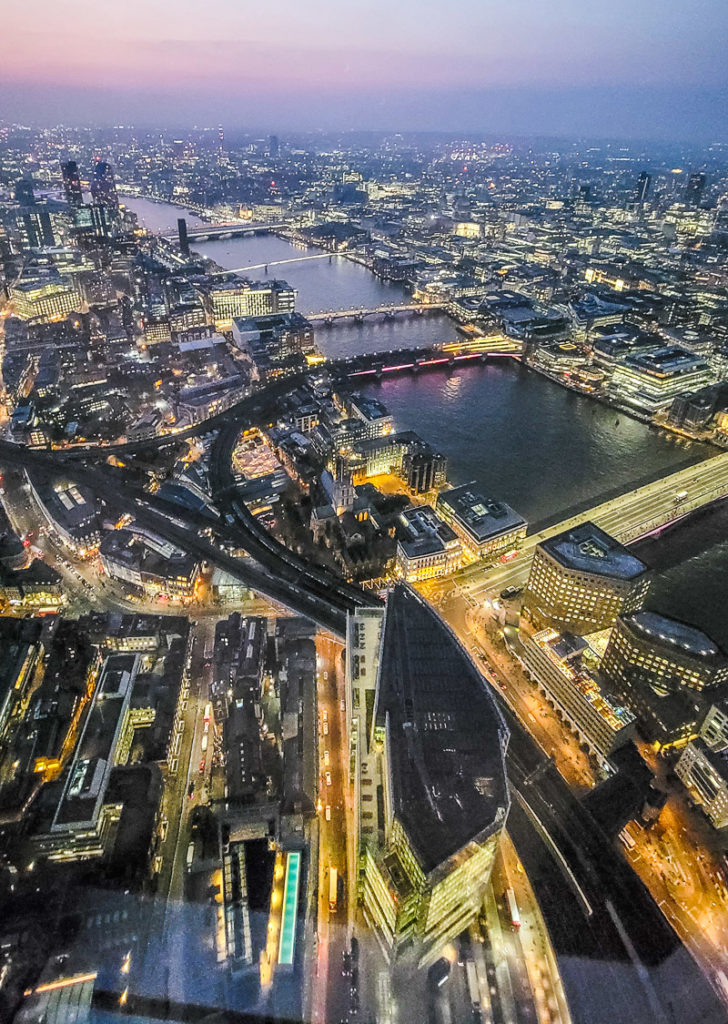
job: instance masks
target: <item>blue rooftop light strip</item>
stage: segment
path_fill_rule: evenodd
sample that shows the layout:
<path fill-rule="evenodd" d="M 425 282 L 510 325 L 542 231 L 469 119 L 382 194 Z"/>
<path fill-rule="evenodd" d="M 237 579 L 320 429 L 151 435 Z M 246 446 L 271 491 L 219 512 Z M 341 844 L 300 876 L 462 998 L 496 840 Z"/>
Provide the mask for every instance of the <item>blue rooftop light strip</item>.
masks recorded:
<path fill-rule="evenodd" d="M 297 851 L 287 853 L 281 926 L 278 961 L 280 965 L 292 965 L 294 957 L 298 896 L 300 878 L 301 854 Z"/>

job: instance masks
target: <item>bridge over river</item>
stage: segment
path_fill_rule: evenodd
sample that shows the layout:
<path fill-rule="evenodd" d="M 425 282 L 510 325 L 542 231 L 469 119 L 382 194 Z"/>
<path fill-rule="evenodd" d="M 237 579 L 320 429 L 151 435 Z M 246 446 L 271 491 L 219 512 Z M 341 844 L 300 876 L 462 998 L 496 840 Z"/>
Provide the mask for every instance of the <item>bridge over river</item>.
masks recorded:
<path fill-rule="evenodd" d="M 728 452 L 723 452 L 698 463 L 645 484 L 564 519 L 538 532 L 526 537 L 516 557 L 504 564 L 488 567 L 476 564 L 462 569 L 452 577 L 455 586 L 472 605 L 481 601 L 487 592 L 498 592 L 509 585 L 523 586 L 527 580 L 535 548 L 541 541 L 586 521 L 591 521 L 624 544 L 644 538 L 701 507 L 728 496 Z"/>

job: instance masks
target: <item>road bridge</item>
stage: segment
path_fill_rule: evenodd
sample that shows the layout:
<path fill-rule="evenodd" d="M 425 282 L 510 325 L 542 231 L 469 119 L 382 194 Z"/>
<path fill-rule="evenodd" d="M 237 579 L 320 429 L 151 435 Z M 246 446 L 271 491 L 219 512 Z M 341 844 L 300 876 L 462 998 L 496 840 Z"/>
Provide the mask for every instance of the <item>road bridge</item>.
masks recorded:
<path fill-rule="evenodd" d="M 432 303 L 424 305 L 420 303 L 393 303 L 371 308 L 358 308 L 320 311 L 306 314 L 307 319 L 312 322 L 322 322 L 326 324 L 332 324 L 337 321 L 351 318 L 358 322 L 362 322 L 366 318 L 374 316 L 383 316 L 387 318 L 391 318 L 398 314 L 408 313 L 414 315 L 423 315 L 429 312 L 441 312 L 445 310 L 445 304 L 437 303 Z"/>
<path fill-rule="evenodd" d="M 285 227 L 283 223 L 276 224 L 239 224 L 213 225 L 197 228 L 188 229 L 187 236 L 189 242 L 210 241 L 235 238 L 250 235 L 260 235 L 272 233 Z M 176 233 L 169 233 L 160 236 L 171 242 L 177 241 L 178 237 Z"/>
<path fill-rule="evenodd" d="M 232 421 L 253 425 L 257 419 L 264 420 L 279 399 L 305 382 L 308 378 L 324 369 L 335 379 L 365 382 L 367 378 L 379 378 L 397 373 L 447 369 L 461 363 L 485 361 L 495 358 L 518 358 L 518 352 L 501 350 L 495 340 L 492 349 L 469 351 L 468 342 L 464 340 L 462 352 L 454 347 L 456 343 L 447 342 L 442 345 L 396 349 L 326 361 L 301 372 L 277 379 L 243 398 L 225 410 L 195 424 L 167 433 L 105 445 L 78 444 L 57 450 L 67 458 L 119 456 L 146 449 L 168 447 L 196 436 L 215 431 Z"/>
<path fill-rule="evenodd" d="M 512 561 L 492 567 L 473 565 L 459 571 L 453 578 L 457 586 L 471 602 L 479 599 L 489 590 L 500 590 L 511 585 L 521 586 L 526 583 L 536 545 L 546 539 L 586 521 L 592 521 L 612 536 L 626 544 L 650 534 L 713 501 L 728 496 L 728 452 L 724 452 L 638 487 L 564 519 L 535 534 L 526 537 L 518 554 Z M 685 493 L 684 500 L 676 498 Z"/>

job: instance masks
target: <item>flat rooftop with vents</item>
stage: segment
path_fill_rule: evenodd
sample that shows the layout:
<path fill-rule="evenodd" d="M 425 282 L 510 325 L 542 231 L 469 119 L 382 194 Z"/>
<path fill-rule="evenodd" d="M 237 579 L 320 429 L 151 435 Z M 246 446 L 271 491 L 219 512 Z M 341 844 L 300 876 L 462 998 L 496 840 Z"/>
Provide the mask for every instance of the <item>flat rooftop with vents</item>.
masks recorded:
<path fill-rule="evenodd" d="M 648 571 L 648 566 L 633 554 L 623 545 L 593 523 L 587 522 L 541 542 L 541 548 L 565 568 L 596 575 L 627 580 L 635 578 Z"/>

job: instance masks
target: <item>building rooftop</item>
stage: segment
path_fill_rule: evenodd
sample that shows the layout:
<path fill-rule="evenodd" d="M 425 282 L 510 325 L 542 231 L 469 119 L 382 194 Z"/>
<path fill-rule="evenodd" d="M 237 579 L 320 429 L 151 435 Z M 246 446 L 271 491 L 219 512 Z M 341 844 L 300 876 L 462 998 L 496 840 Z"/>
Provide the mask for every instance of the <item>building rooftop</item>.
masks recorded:
<path fill-rule="evenodd" d="M 148 530 L 133 527 L 111 531 L 103 539 L 100 546 L 100 553 L 103 558 L 131 570 L 160 579 L 188 579 L 196 573 L 197 563 L 193 557 L 174 545 Z"/>
<path fill-rule="evenodd" d="M 114 654 L 107 657 L 98 682 L 92 705 L 87 717 L 55 816 L 51 830 L 92 827 L 96 820 L 104 797 L 113 762 L 116 743 L 125 710 L 128 705 L 137 667 L 136 655 Z"/>
<path fill-rule="evenodd" d="M 586 640 L 567 632 L 560 634 L 550 628 L 534 635 L 531 642 L 540 648 L 551 662 L 592 707 L 604 722 L 615 732 L 627 727 L 635 720 L 635 715 L 607 688 L 603 682 L 582 663 L 581 655 L 588 647 Z"/>
<path fill-rule="evenodd" d="M 625 365 L 652 377 L 664 379 L 699 370 L 707 370 L 708 366 L 702 358 L 679 346 L 667 346 L 654 351 L 628 356 L 625 360 Z"/>
<path fill-rule="evenodd" d="M 279 279 L 272 279 L 264 281 L 254 281 L 249 279 L 231 275 L 230 278 L 208 284 L 207 287 L 210 293 L 222 293 L 231 292 L 238 293 L 246 291 L 267 291 L 292 290 L 287 281 Z"/>
<path fill-rule="evenodd" d="M 408 557 L 415 557 L 443 550 L 444 548 L 458 543 L 457 536 L 450 526 L 441 520 L 429 505 L 425 505 L 406 509 L 399 515 L 399 523 L 406 535 L 400 542 Z"/>
<path fill-rule="evenodd" d="M 88 533 L 99 529 L 96 514 L 97 506 L 95 497 L 87 487 L 68 481 L 55 481 L 51 484 L 34 478 L 33 482 L 36 494 L 54 521 L 71 534 L 83 540 Z"/>
<path fill-rule="evenodd" d="M 376 399 L 359 393 L 354 393 L 350 399 L 351 408 L 357 410 L 368 420 L 375 420 L 389 417 L 390 414 L 384 405 Z"/>
<path fill-rule="evenodd" d="M 509 803 L 505 765 L 508 730 L 478 671 L 463 647 L 426 602 L 405 585 L 396 585 L 387 599 L 377 691 L 377 726 L 387 728 L 392 798 L 396 815 L 405 828 L 424 872 L 431 872 L 476 838 L 484 839 L 503 826 Z"/>
<path fill-rule="evenodd" d="M 456 519 L 479 541 L 526 526 L 526 522 L 517 512 L 504 502 L 485 497 L 474 489 L 475 482 L 467 484 L 442 492 L 437 499 L 437 509 L 445 508 Z"/>
<path fill-rule="evenodd" d="M 721 649 L 708 635 L 698 628 L 650 611 L 639 611 L 622 617 L 627 626 L 657 645 L 672 648 L 677 653 L 683 653 L 709 661 L 726 661 L 726 655 Z"/>
<path fill-rule="evenodd" d="M 623 545 L 593 523 L 587 522 L 542 541 L 540 547 L 566 568 L 595 575 L 627 580 L 635 578 L 648 571 L 648 566 L 633 554 Z"/>

